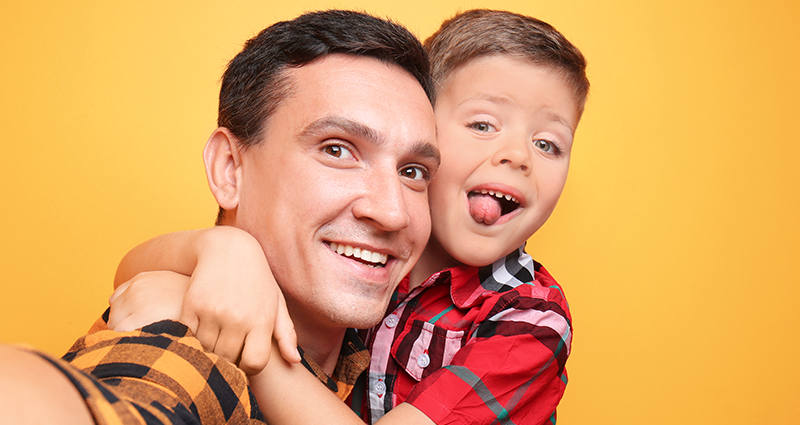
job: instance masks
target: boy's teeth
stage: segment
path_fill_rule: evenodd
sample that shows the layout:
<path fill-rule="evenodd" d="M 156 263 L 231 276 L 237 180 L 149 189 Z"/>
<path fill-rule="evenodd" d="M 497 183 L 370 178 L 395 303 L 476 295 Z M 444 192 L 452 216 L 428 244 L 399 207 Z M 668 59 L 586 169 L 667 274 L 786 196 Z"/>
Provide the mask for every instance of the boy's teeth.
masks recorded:
<path fill-rule="evenodd" d="M 372 263 L 385 264 L 388 259 L 388 255 L 379 253 L 356 247 L 331 242 L 330 245 L 331 249 L 341 255 L 357 258 Z"/>
<path fill-rule="evenodd" d="M 504 193 L 491 190 L 481 190 L 480 193 L 483 194 L 488 194 L 492 196 L 494 196 L 498 198 L 504 198 L 509 201 L 518 202 L 515 197 L 512 196 L 508 194 L 504 194 Z"/>

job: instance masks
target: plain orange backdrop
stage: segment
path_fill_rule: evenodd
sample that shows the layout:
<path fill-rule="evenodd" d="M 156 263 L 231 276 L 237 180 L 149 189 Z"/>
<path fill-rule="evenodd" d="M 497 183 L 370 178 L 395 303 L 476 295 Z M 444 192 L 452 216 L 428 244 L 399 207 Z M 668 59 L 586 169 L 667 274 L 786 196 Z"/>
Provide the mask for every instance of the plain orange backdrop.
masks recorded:
<path fill-rule="evenodd" d="M 559 414 L 559 424 L 800 424 L 800 308 L 800 273 L 796 258 L 800 253 L 800 142 L 796 126 L 800 100 L 799 3 L 776 0 L 720 2 L 679 0 L 659 3 L 632 1 L 410 1 L 390 3 L 374 0 L 281 2 L 271 1 L 94 1 L 35 1 L 6 3 L 0 16 L 2 143 L 0 177 L 3 198 L 0 241 L 0 342 L 23 342 L 60 355 L 105 309 L 117 261 L 134 245 L 163 232 L 212 225 L 216 208 L 206 186 L 200 153 L 215 123 L 218 82 L 225 65 L 247 39 L 269 24 L 309 10 L 333 7 L 354 8 L 397 19 L 423 38 L 459 9 L 494 7 L 533 15 L 552 23 L 581 48 L 588 58 L 592 92 L 577 134 L 568 186 L 551 220 L 529 243 L 529 252 L 548 267 L 565 288 L 574 318 L 574 350 L 568 365 L 570 380 Z"/>

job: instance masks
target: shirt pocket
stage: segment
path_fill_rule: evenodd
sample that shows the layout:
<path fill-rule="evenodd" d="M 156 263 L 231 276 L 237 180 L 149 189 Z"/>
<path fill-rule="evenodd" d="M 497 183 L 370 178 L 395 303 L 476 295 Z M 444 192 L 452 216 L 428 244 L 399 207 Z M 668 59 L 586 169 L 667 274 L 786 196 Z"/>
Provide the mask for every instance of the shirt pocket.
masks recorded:
<path fill-rule="evenodd" d="M 450 365 L 454 355 L 465 345 L 467 338 L 465 330 L 457 331 L 444 329 L 426 321 L 414 320 L 392 344 L 391 354 L 394 359 L 410 376 L 419 381 L 444 366 Z"/>

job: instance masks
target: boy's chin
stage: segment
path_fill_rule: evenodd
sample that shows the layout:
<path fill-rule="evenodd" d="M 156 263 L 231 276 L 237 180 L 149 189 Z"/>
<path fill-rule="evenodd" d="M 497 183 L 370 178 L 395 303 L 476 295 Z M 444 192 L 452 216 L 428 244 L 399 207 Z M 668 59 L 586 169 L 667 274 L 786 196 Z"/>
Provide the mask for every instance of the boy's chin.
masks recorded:
<path fill-rule="evenodd" d="M 490 265 L 515 251 L 524 241 L 517 243 L 514 240 L 513 245 L 507 240 L 502 242 L 498 241 L 491 241 L 499 243 L 480 244 L 476 245 L 459 243 L 451 247 L 444 246 L 448 253 L 457 261 L 462 264 L 475 267 L 482 267 Z"/>

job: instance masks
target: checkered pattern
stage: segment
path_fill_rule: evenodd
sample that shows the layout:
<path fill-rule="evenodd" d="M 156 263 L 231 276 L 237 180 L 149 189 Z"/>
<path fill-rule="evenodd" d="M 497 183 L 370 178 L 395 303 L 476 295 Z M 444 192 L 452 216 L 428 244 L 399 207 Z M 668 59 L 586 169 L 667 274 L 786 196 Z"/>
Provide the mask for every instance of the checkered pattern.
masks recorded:
<path fill-rule="evenodd" d="M 119 333 L 107 330 L 87 335 L 79 339 L 61 360 L 42 355 L 65 374 L 79 390 L 97 424 L 102 425 L 133 424 L 263 424 L 263 418 L 249 389 L 244 373 L 232 364 L 215 355 L 204 352 L 199 342 L 183 324 L 170 321 L 161 321 L 134 332 Z"/>
<path fill-rule="evenodd" d="M 200 343 L 185 325 L 172 321 L 160 321 L 133 332 L 119 333 L 108 330 L 107 325 L 109 310 L 93 325 L 89 334 L 79 339 L 61 360 L 37 352 L 65 374 L 80 392 L 98 425 L 137 424 L 264 424 L 263 419 L 243 372 L 227 361 L 204 351 Z M 358 376 L 366 370 L 371 356 L 356 332 L 348 329 L 333 376 L 329 378 L 312 359 L 302 356 L 302 364 L 343 400 L 349 395 Z"/>
<path fill-rule="evenodd" d="M 373 423 L 398 404 L 405 401 L 417 407 L 438 424 L 488 424 L 501 423 L 532 424 L 555 423 L 555 409 L 564 392 L 567 380 L 565 365 L 570 349 L 572 333 L 571 318 L 567 303 L 559 286 L 547 271 L 524 252 L 524 246 L 507 257 L 487 267 L 479 268 L 464 266 L 450 268 L 436 274 L 409 293 L 407 279 L 402 282 L 383 323 L 368 333 L 368 344 L 372 349 L 372 361 L 363 393 L 356 391 L 351 402 L 362 407 L 362 415 Z"/>
<path fill-rule="evenodd" d="M 298 347 L 302 358 L 301 363 L 342 400 L 345 400 L 350 394 L 358 378 L 368 367 L 370 360 L 370 356 L 369 352 L 355 330 L 349 328 L 345 334 L 339 358 L 332 377 L 330 377 L 324 372 L 320 366 L 311 359 L 306 357 L 302 349 Z"/>

